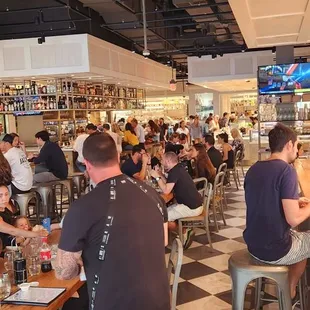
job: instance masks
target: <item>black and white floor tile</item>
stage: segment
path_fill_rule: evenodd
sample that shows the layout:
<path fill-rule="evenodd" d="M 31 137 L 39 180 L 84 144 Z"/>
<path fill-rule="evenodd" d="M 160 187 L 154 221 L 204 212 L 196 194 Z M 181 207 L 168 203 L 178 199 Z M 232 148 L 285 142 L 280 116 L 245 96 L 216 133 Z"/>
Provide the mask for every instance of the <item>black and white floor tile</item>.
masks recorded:
<path fill-rule="evenodd" d="M 199 309 L 214 310 L 231 310 L 232 306 L 231 281 L 228 269 L 228 259 L 233 252 L 246 248 L 242 235 L 245 228 L 246 219 L 245 221 L 246 211 L 242 179 L 241 186 L 237 192 L 233 184 L 226 190 L 228 207 L 225 211 L 227 226 L 221 226 L 220 231 L 216 233 L 211 225 L 211 237 L 214 249 L 212 252 L 208 245 L 208 241 L 204 231 L 199 229 L 196 230 L 195 240 L 190 248 L 184 251 L 183 263 L 179 282 L 177 302 L 177 310 L 195 310 Z M 254 308 L 254 296 L 253 287 L 249 285 L 246 293 L 244 309 L 249 310 Z M 276 289 L 274 285 L 268 285 L 265 297 L 270 299 L 274 299 L 276 295 Z M 279 309 L 278 303 L 269 303 L 264 305 L 263 310 L 274 310 Z M 165 254 L 168 261 L 169 253 Z"/>

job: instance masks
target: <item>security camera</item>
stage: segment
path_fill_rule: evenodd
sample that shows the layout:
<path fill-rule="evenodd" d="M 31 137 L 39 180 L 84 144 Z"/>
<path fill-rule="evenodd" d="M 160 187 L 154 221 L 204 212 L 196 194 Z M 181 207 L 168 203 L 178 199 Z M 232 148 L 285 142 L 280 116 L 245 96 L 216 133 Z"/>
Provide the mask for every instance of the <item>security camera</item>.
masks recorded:
<path fill-rule="evenodd" d="M 149 56 L 150 55 L 150 51 L 148 50 L 143 50 L 143 56 Z"/>

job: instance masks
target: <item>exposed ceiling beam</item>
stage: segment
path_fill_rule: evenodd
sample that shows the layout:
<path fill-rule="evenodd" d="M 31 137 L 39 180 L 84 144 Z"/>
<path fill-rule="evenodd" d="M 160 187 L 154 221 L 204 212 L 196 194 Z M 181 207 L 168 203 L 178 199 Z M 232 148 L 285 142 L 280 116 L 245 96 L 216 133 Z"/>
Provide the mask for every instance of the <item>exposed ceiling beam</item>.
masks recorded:
<path fill-rule="evenodd" d="M 167 10 L 158 10 L 147 12 L 145 13 L 148 14 L 165 13 L 170 12 L 174 12 L 186 10 L 192 9 L 207 8 L 214 6 L 225 6 L 229 5 L 229 2 L 220 2 L 222 3 L 212 4 L 200 4 L 189 6 L 180 7 L 176 8 L 170 8 Z M 142 15 L 142 12 L 137 12 L 136 15 Z"/>
<path fill-rule="evenodd" d="M 207 34 L 206 36 L 194 37 L 185 37 L 187 36 L 176 38 L 170 38 L 167 40 L 172 41 L 184 41 L 201 39 L 205 39 L 208 37 L 214 37 L 227 36 L 226 32 L 225 34 Z M 140 43 L 144 41 L 139 38 L 132 38 L 132 40 L 136 43 Z M 160 40 L 148 40 L 148 43 L 159 43 L 162 41 Z M 242 33 L 240 32 L 234 32 L 230 34 L 233 35 L 239 35 Z"/>
<path fill-rule="evenodd" d="M 201 23 L 199 22 L 195 22 L 191 23 L 185 23 L 179 24 L 163 25 L 147 27 L 150 30 L 155 29 L 166 28 L 170 28 L 186 26 L 191 26 L 198 25 Z M 112 28 L 115 30 L 127 30 L 138 29 L 142 29 L 142 27 L 141 26 L 133 25 L 135 26 L 128 27 Z M 237 24 L 236 20 L 234 19 L 228 19 L 226 20 L 222 20 L 220 23 L 227 24 Z M 211 21 L 207 23 L 219 23 L 218 21 Z M 223 28 L 225 27 L 217 27 L 217 29 Z M 103 25 L 102 25 L 103 27 L 105 26 Z M 200 22 L 203 23 L 205 22 Z"/>
<path fill-rule="evenodd" d="M 0 11 L 0 14 L 5 14 L 16 13 L 23 12 L 23 13 L 27 12 L 43 10 L 54 9 L 58 9 L 65 8 L 65 6 L 63 5 L 59 6 L 51 6 L 45 7 L 47 6 L 32 8 L 14 9 L 10 9 L 8 6 L 8 10 Z"/>
<path fill-rule="evenodd" d="M 187 19 L 197 19 L 213 17 L 217 17 L 218 14 L 212 14 L 214 13 L 210 14 L 206 14 L 190 15 L 179 16 L 163 18 L 162 19 L 148 20 L 147 23 L 155 23 L 167 21 L 175 21 Z M 138 24 L 138 22 L 136 21 L 128 21 L 130 22 L 112 23 L 101 25 L 104 27 L 110 27 L 123 25 L 127 25 Z M 226 15 L 231 15 L 233 14 L 232 11 L 227 11 L 229 12 L 222 12 L 219 14 Z M 210 21 L 213 22 L 215 21 Z"/>

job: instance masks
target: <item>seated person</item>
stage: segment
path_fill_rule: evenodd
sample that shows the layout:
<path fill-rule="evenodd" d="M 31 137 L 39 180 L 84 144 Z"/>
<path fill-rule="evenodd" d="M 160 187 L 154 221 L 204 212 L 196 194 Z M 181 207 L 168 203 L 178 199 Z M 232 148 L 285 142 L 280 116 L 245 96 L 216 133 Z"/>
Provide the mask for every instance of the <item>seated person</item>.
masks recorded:
<path fill-rule="evenodd" d="M 213 135 L 205 135 L 204 140 L 205 138 L 205 145 L 207 152 L 208 155 L 213 165 L 216 169 L 217 172 L 220 166 L 223 162 L 223 159 L 221 154 L 219 150 L 218 150 L 214 147 L 215 143 L 215 139 L 214 139 Z"/>
<path fill-rule="evenodd" d="M 131 123 L 127 122 L 125 126 L 124 138 L 124 142 L 128 144 L 124 145 L 124 150 L 132 150 L 134 146 L 139 144 L 139 140 L 134 129 L 131 124 Z"/>
<path fill-rule="evenodd" d="M 12 180 L 11 184 L 11 188 L 12 194 L 19 194 L 29 192 L 32 186 L 33 181 L 33 177 L 32 170 L 28 161 L 25 153 L 20 149 L 13 146 L 14 136 L 7 134 L 3 137 L 1 149 L 4 151 L 4 156 L 9 164 L 11 168 Z"/>
<path fill-rule="evenodd" d="M 41 148 L 40 152 L 38 156 L 34 156 L 33 154 L 29 154 L 28 158 L 36 165 L 35 176 L 34 174 L 33 180 L 34 184 L 62 180 L 66 179 L 68 175 L 68 165 L 64 154 L 58 144 L 50 141 L 48 131 L 39 131 L 35 136 L 37 143 Z"/>
<path fill-rule="evenodd" d="M 19 216 L 15 218 L 13 226 L 20 229 L 27 231 L 32 231 L 32 227 L 29 220 L 26 216 Z M 16 239 L 16 243 L 21 246 L 26 246 L 30 243 L 31 239 L 32 238 L 17 237 Z"/>
<path fill-rule="evenodd" d="M 207 179 L 208 181 L 209 182 L 213 184 L 216 176 L 216 170 L 211 161 L 208 155 L 204 146 L 205 145 L 198 143 L 200 144 L 194 144 L 191 150 L 191 157 L 194 161 L 194 176 L 195 178 L 199 178 L 203 177 Z M 198 189 L 202 189 L 200 185 L 198 185 Z"/>
<path fill-rule="evenodd" d="M 180 154 L 181 150 L 185 149 L 184 148 L 184 146 L 180 144 L 179 143 L 179 134 L 177 133 L 173 133 L 169 138 L 168 142 L 166 144 L 165 149 L 165 153 L 169 152 L 173 152 L 178 155 Z"/>
<path fill-rule="evenodd" d="M 38 232 L 31 231 L 27 231 L 22 229 L 16 228 L 13 225 L 12 227 L 14 214 L 12 207 L 10 203 L 10 195 L 7 186 L 3 185 L 0 185 L 0 238 L 2 242 L 3 248 L 11 245 L 11 236 L 28 238 L 32 238 L 44 236 L 48 234 L 46 230 L 36 231 Z"/>
<path fill-rule="evenodd" d="M 150 159 L 143 148 L 138 145 L 137 145 L 133 147 L 132 151 L 132 155 L 130 158 L 126 159 L 124 163 L 122 164 L 121 169 L 122 173 L 126 174 L 127 176 L 135 178 L 139 180 L 144 180 L 146 176 L 147 172 L 147 167 Z"/>
<path fill-rule="evenodd" d="M 244 184 L 245 190 L 245 197 L 247 210 L 246 215 L 246 228 L 243 235 L 250 254 L 259 260 L 275 265 L 286 265 L 289 269 L 289 281 L 291 297 L 295 297 L 297 284 L 306 267 L 307 259 L 310 258 L 310 232 L 299 232 L 293 229 L 310 217 L 310 206 L 309 199 L 299 198 L 297 174 L 291 163 L 295 162 L 297 150 L 297 135 L 293 130 L 281 124 L 277 124 L 269 133 L 269 143 L 271 154 L 267 160 L 256 162 L 248 171 L 246 175 Z"/>
<path fill-rule="evenodd" d="M 166 172 L 168 172 L 168 176 L 167 181 L 159 171 L 153 170 L 151 172 L 151 176 L 156 179 L 160 188 L 165 195 L 167 195 L 173 192 L 177 204 L 168 207 L 168 221 L 173 222 L 181 218 L 188 217 L 197 216 L 201 214 L 203 210 L 203 203 L 202 198 L 197 189 L 192 179 L 186 170 L 182 166 L 178 164 L 178 156 L 172 152 L 168 152 L 163 155 L 163 161 L 162 163 Z M 194 234 L 193 229 L 187 229 L 185 233 L 184 244 L 185 249 L 189 248 L 193 240 Z"/>
<path fill-rule="evenodd" d="M 234 168 L 234 164 L 235 156 L 232 146 L 228 143 L 228 134 L 226 133 L 222 133 L 218 135 L 218 143 L 222 145 L 223 155 L 223 162 L 227 164 L 227 169 L 232 169 Z"/>

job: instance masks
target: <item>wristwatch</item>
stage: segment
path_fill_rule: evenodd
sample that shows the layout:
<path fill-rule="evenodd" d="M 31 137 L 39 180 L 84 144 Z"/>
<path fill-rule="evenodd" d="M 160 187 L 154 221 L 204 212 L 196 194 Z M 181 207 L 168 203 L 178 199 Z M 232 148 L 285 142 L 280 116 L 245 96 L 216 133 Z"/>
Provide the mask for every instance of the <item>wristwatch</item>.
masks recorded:
<path fill-rule="evenodd" d="M 154 179 L 158 182 L 161 178 L 162 177 L 157 177 Z"/>

